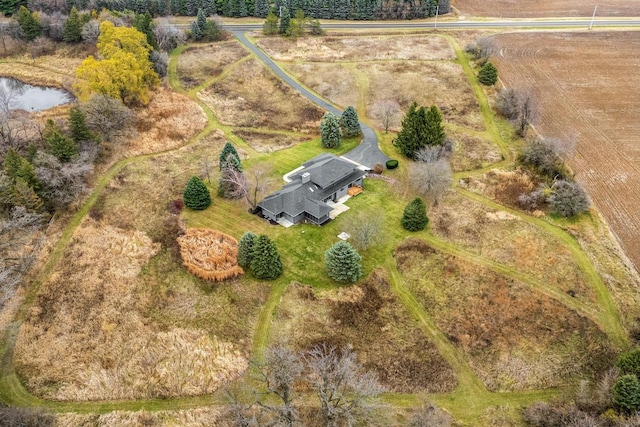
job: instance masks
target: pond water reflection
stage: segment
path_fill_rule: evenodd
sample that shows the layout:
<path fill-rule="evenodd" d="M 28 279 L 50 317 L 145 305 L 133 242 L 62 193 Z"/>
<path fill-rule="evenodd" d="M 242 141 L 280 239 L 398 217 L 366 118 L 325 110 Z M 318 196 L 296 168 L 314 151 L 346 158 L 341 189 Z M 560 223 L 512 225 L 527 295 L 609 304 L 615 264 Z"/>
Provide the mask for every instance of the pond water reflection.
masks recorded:
<path fill-rule="evenodd" d="M 25 110 L 29 112 L 41 111 L 73 101 L 73 96 L 68 92 L 62 89 L 43 87 L 26 84 L 12 78 L 0 77 L 0 108 L 11 110 Z"/>

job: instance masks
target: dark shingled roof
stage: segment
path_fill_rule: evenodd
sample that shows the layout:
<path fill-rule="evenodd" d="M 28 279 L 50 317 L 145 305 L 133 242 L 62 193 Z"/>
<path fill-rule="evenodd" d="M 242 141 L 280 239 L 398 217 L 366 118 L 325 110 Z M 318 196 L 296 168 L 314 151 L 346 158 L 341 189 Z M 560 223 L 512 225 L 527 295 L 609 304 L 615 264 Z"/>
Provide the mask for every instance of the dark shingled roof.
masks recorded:
<path fill-rule="evenodd" d="M 317 218 L 321 218 L 333 209 L 322 201 L 338 189 L 355 181 L 366 174 L 354 164 L 330 154 L 321 154 L 303 164 L 303 169 L 294 174 L 290 175 L 291 182 L 287 183 L 281 190 L 266 197 L 258 206 L 276 215 L 283 212 L 294 217 L 305 212 Z M 303 176 L 309 172 L 309 181 L 303 183 Z"/>

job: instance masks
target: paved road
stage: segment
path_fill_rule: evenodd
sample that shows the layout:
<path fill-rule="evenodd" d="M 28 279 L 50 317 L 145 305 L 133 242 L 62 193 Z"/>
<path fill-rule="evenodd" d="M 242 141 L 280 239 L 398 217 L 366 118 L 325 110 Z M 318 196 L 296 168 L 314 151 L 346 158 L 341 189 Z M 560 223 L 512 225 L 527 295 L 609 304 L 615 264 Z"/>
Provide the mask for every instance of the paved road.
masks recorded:
<path fill-rule="evenodd" d="M 342 115 L 342 111 L 311 92 L 293 79 L 287 74 L 270 58 L 261 50 L 247 40 L 244 33 L 247 30 L 238 30 L 234 28 L 231 31 L 237 39 L 254 53 L 281 79 L 304 96 L 321 108 L 338 116 Z M 360 123 L 363 135 L 363 140 L 357 147 L 342 156 L 348 159 L 372 169 L 376 163 L 380 163 L 384 164 L 389 158 L 383 153 L 379 149 L 377 137 L 374 130 L 362 123 Z"/>
<path fill-rule="evenodd" d="M 322 24 L 322 29 L 429 29 L 433 28 L 448 29 L 507 28 L 560 28 L 564 27 L 571 28 L 589 28 L 591 24 L 591 19 L 580 19 L 552 18 L 554 19 L 526 20 L 494 20 L 472 21 L 461 20 L 457 21 L 443 21 L 436 23 L 432 21 L 417 22 L 413 21 L 374 22 L 370 21 L 327 23 Z M 640 17 L 629 17 L 631 18 L 601 19 L 593 20 L 593 27 L 615 27 L 619 28 L 630 27 L 640 27 Z M 258 30 L 262 28 L 262 24 L 223 24 L 224 28 L 233 32 Z"/>

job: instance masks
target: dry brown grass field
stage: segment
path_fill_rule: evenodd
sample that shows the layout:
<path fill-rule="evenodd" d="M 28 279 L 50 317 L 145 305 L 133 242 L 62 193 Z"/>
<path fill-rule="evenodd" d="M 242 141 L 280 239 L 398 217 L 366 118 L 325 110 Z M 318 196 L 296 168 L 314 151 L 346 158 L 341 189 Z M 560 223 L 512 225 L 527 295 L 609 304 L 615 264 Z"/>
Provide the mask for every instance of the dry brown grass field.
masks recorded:
<path fill-rule="evenodd" d="M 251 59 L 238 65 L 229 75 L 218 81 L 204 91 L 199 93 L 200 99 L 208 105 L 214 112 L 219 121 L 224 124 L 239 127 L 255 127 L 298 132 L 317 133 L 320 120 L 324 112 L 284 83 L 279 80 L 260 63 L 255 59 Z"/>
<path fill-rule="evenodd" d="M 216 287 L 192 276 L 181 266 L 176 243 L 179 228 L 176 216 L 169 212 L 169 202 L 179 196 L 190 175 L 199 173 L 200 163 L 192 164 L 192 158 L 203 159 L 213 150 L 219 151 L 224 140 L 214 136 L 193 146 L 131 165 L 116 176 L 72 240 L 57 271 L 43 284 L 27 321 L 21 329 L 16 349 L 16 366 L 32 392 L 50 399 L 69 400 L 128 399 L 212 393 L 223 384 L 244 372 L 248 364 L 255 320 L 266 295 L 266 286 L 232 281 Z"/>
<path fill-rule="evenodd" d="M 440 328 L 457 347 L 464 351 L 472 367 L 490 390 L 511 390 L 560 386 L 579 376 L 600 371 L 611 363 L 615 355 L 605 335 L 593 323 L 562 305 L 522 284 L 452 256 L 441 254 L 420 240 L 408 239 L 395 250 L 396 261 L 408 287 L 433 317 Z"/>
<path fill-rule="evenodd" d="M 325 342 L 340 347 L 351 345 L 365 367 L 376 373 L 383 384 L 391 391 L 407 393 L 426 392 L 452 392 L 456 384 L 455 374 L 437 351 L 435 347 L 420 330 L 392 292 L 383 269 L 378 269 L 360 284 L 328 291 L 319 291 L 299 283 L 289 286 L 279 306 L 275 320 L 272 342 L 284 342 L 298 350 L 307 350 L 320 343 Z"/>
<path fill-rule="evenodd" d="M 272 38 L 261 38 L 256 42 L 276 59 L 282 61 L 285 68 L 304 84 L 342 108 L 352 105 L 366 112 L 366 117 L 373 117 L 376 104 L 380 101 L 391 100 L 397 101 L 403 112 L 415 101 L 422 105 L 438 105 L 447 121 L 476 130 L 485 130 L 477 103 L 461 67 L 453 62 L 455 55 L 447 40 L 439 36 L 418 36 L 399 36 L 359 37 L 347 36 L 288 40 Z M 324 50 L 318 46 L 324 42 L 328 47 Z M 343 47 L 346 53 L 340 52 Z"/>
<path fill-rule="evenodd" d="M 177 148 L 183 145 L 192 137 L 205 127 L 207 123 L 207 117 L 199 106 L 186 96 L 175 92 L 165 87 L 160 87 L 155 92 L 150 103 L 146 108 L 136 110 L 135 121 L 134 125 L 136 132 L 128 144 L 123 147 L 126 151 L 125 156 L 129 157 L 138 155 L 164 151 Z"/>
<path fill-rule="evenodd" d="M 266 153 L 293 146 L 303 142 L 309 141 L 314 136 L 306 133 L 272 132 L 264 130 L 258 130 L 249 128 L 245 129 L 241 129 L 235 128 L 233 133 L 244 140 L 252 148 L 258 152 Z"/>
<path fill-rule="evenodd" d="M 376 36 L 366 35 L 359 37 L 334 37 L 330 36 L 289 39 L 278 37 L 269 37 L 257 39 L 257 44 L 270 56 L 277 61 L 292 62 L 300 61 L 311 62 L 334 62 L 345 61 L 352 62 L 398 60 L 450 60 L 455 59 L 455 53 L 445 38 L 430 36 Z"/>
<path fill-rule="evenodd" d="M 226 42 L 210 44 L 186 49 L 180 56 L 178 62 L 178 74 L 180 82 L 185 89 L 189 89 L 197 86 L 203 83 L 207 80 L 218 76 L 224 71 L 227 66 L 248 56 L 248 52 L 235 40 Z"/>
<path fill-rule="evenodd" d="M 456 143 L 453 154 L 450 159 L 451 166 L 454 172 L 468 171 L 485 167 L 495 163 L 501 160 L 501 155 L 494 143 L 490 140 L 478 136 L 470 135 L 454 129 L 447 129 L 447 133 Z"/>
<path fill-rule="evenodd" d="M 635 17 L 640 16 L 640 5 L 637 1 L 619 0 L 606 0 L 594 2 L 588 2 L 581 0 L 563 0 L 539 2 L 527 0 L 500 0 L 488 2 L 483 0 L 452 0 L 451 5 L 456 8 L 464 15 L 513 18 L 544 17 L 591 17 L 596 4 L 598 5 L 597 16 L 630 16 Z"/>
<path fill-rule="evenodd" d="M 56 427 L 84 427 L 88 426 L 101 427 L 138 427 L 142 426 L 149 427 L 209 427 L 213 426 L 218 427 L 230 425 L 221 421 L 223 417 L 220 410 L 213 408 L 199 408 L 197 409 L 175 411 L 156 411 L 152 412 L 143 410 L 139 411 L 115 411 L 104 414 L 90 414 L 64 413 L 56 415 Z"/>
<path fill-rule="evenodd" d="M 533 276 L 587 304 L 594 304 L 594 295 L 579 267 L 572 258 L 569 248 L 554 237 L 545 233 L 534 226 L 505 211 L 497 211 L 451 192 L 443 202 L 431 208 L 429 214 L 431 231 L 436 235 L 470 251 Z"/>
<path fill-rule="evenodd" d="M 500 52 L 494 58 L 502 80 L 507 87 L 531 89 L 538 100 L 540 113 L 536 128 L 543 136 L 576 140 L 575 156 L 568 161 L 576 174 L 576 179 L 584 185 L 590 197 L 609 225 L 637 270 L 640 270 L 640 168 L 640 145 L 637 140 L 640 133 L 640 75 L 637 71 L 640 66 L 640 39 L 637 32 L 594 32 L 590 33 L 515 33 L 498 35 L 492 38 Z"/>

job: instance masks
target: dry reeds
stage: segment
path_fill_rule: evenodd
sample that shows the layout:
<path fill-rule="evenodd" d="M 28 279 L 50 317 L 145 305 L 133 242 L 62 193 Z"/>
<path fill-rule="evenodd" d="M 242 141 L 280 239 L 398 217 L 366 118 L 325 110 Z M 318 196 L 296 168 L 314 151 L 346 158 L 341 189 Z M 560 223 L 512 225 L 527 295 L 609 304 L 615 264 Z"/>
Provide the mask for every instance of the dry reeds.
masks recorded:
<path fill-rule="evenodd" d="M 187 230 L 185 235 L 178 238 L 183 265 L 193 274 L 205 280 L 222 281 L 244 274 L 243 269 L 237 265 L 238 245 L 237 240 L 226 234 L 216 230 L 199 228 Z"/>

